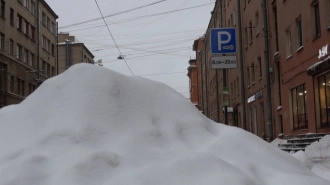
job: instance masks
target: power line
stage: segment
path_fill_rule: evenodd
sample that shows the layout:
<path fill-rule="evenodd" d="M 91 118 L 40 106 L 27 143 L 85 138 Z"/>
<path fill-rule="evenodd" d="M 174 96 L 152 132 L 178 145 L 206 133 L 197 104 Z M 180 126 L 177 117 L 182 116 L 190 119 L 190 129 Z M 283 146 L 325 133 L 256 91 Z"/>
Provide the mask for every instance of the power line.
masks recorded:
<path fill-rule="evenodd" d="M 160 15 L 182 11 L 191 9 L 203 7 L 212 4 L 214 4 L 214 2 L 212 3 L 207 3 L 199 5 L 186 8 L 174 10 L 166 12 L 159 13 L 146 15 L 144 16 L 134 17 L 129 19 L 125 19 L 120 21 L 110 23 L 110 22 L 105 24 L 108 25 L 117 24 L 121 23 L 133 21 L 141 19 L 148 18 Z M 68 32 L 78 31 L 83 30 L 95 28 L 102 27 L 105 25 L 100 25 L 96 26 L 89 27 L 73 30 L 69 30 Z"/>
<path fill-rule="evenodd" d="M 86 23 L 95 21 L 103 19 L 114 16 L 129 12 L 140 9 L 150 6 L 166 1 L 167 0 L 161 0 L 153 3 L 138 7 L 124 11 L 109 15 L 105 16 L 100 17 L 102 18 L 97 18 L 81 22 L 65 26 L 59 27 L 61 30 L 61 28 L 65 28 L 79 25 L 84 24 Z"/>
<path fill-rule="evenodd" d="M 97 0 L 95 0 L 95 2 L 103 19 L 104 22 L 110 35 L 112 38 L 112 39 L 114 42 L 121 56 L 123 56 L 123 55 L 118 46 L 108 26 L 106 23 L 105 19 L 101 10 L 97 2 Z M 124 60 L 126 65 L 134 77 L 134 74 L 130 67 L 129 66 L 124 56 L 123 59 Z"/>

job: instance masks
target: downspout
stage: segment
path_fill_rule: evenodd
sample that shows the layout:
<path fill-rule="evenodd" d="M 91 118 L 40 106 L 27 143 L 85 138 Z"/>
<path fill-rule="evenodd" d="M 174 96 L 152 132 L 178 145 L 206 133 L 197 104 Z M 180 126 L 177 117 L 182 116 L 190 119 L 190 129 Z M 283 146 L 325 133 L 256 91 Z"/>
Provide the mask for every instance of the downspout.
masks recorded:
<path fill-rule="evenodd" d="M 241 19 L 241 7 L 240 0 L 237 0 L 237 7 L 238 21 L 239 47 L 239 59 L 240 67 L 241 85 L 241 94 L 242 110 L 242 119 L 243 129 L 246 130 L 247 130 L 246 121 L 246 110 L 245 93 L 245 88 L 244 73 L 243 58 L 243 54 L 242 37 Z"/>
<path fill-rule="evenodd" d="M 57 53 L 56 68 L 56 72 L 58 76 L 59 72 L 59 41 L 58 26 L 58 22 L 56 22 L 56 28 L 57 26 L 56 30 L 57 36 L 56 35 L 57 49 Z"/>
<path fill-rule="evenodd" d="M 269 60 L 269 41 L 268 26 L 267 7 L 267 0 L 263 0 L 262 6 L 263 10 L 264 26 L 264 33 L 265 49 L 264 53 L 265 57 L 266 77 L 267 85 L 267 103 L 268 119 L 268 123 L 267 123 L 269 131 L 269 141 L 272 141 L 273 139 L 273 133 L 272 114 L 272 109 L 271 94 L 270 79 Z"/>
<path fill-rule="evenodd" d="M 40 0 L 37 0 L 37 74 L 38 78 L 37 81 L 37 85 L 39 86 L 41 81 L 40 76 Z"/>
<path fill-rule="evenodd" d="M 209 117 L 208 104 L 208 90 L 207 92 L 208 88 L 208 85 L 207 72 L 206 59 L 207 61 L 206 52 L 206 40 L 205 38 L 204 49 L 204 60 L 205 76 L 205 85 L 206 89 L 205 92 L 206 90 L 205 96 L 206 94 L 206 116 Z"/>
<path fill-rule="evenodd" d="M 215 77 L 216 82 L 216 103 L 217 107 L 216 105 L 217 111 L 217 121 L 219 124 L 220 120 L 220 114 L 219 99 L 219 93 L 218 80 L 219 82 L 218 77 L 218 69 L 215 69 L 215 70 L 216 79 Z M 220 25 L 221 25 L 222 18 L 221 9 L 222 11 L 221 7 L 222 8 L 220 4 L 220 17 L 219 15 Z M 214 17 L 214 28 L 216 28 L 216 25 L 215 14 L 213 15 Z"/>

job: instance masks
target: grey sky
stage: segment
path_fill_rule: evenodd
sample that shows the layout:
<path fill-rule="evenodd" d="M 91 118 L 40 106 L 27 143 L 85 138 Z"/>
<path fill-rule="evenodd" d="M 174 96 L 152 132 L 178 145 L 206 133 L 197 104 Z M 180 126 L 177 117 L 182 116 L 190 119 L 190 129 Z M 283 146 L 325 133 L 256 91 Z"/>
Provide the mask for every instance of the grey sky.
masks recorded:
<path fill-rule="evenodd" d="M 208 24 L 214 5 L 211 0 L 167 0 L 154 5 L 141 9 L 106 18 L 106 23 L 110 23 L 109 27 L 123 55 L 126 55 L 126 60 L 135 75 L 162 82 L 170 86 L 185 96 L 189 98 L 189 84 L 187 74 L 188 60 L 195 57 L 194 53 L 191 49 L 194 40 L 198 38 L 204 34 Z M 103 20 L 99 20 L 80 25 L 59 29 L 60 32 L 68 32 L 76 37 L 80 42 L 84 42 L 92 53 L 95 55 L 95 61 L 102 59 L 105 67 L 116 71 L 126 75 L 132 75 L 123 60 L 116 60 L 120 54 L 111 38 L 110 34 L 104 24 Z M 101 17 L 100 13 L 94 0 L 45 0 L 59 16 L 59 27 L 61 27 L 88 20 Z M 160 1 L 161 0 L 97 0 L 103 14 L 105 16 L 128 10 L 145 5 Z M 133 20 L 132 19 L 143 16 L 192 7 L 204 4 L 211 3 L 201 7 L 155 16 Z"/>

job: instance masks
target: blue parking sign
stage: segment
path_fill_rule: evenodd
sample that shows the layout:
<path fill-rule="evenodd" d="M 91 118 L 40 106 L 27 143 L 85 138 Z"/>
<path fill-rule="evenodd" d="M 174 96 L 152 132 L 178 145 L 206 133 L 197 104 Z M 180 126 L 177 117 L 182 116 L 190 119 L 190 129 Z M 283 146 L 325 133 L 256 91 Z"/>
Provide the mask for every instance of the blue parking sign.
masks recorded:
<path fill-rule="evenodd" d="M 234 28 L 215 28 L 211 29 L 211 50 L 212 54 L 226 54 L 235 53 L 237 52 L 236 47 L 236 29 Z"/>

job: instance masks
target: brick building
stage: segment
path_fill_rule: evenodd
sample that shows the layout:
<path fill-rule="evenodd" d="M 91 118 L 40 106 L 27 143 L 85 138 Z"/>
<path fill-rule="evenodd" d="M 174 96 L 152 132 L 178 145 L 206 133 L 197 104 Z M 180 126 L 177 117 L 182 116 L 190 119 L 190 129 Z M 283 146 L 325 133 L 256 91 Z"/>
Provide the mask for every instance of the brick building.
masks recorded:
<path fill-rule="evenodd" d="M 280 133 L 294 135 L 311 132 L 330 132 L 330 94 L 330 90 L 327 85 L 330 81 L 330 67 L 328 63 L 329 49 L 328 45 L 330 41 L 329 29 L 330 23 L 330 0 L 317 0 L 301 1 L 297 0 L 285 1 L 274 0 L 266 2 L 265 9 L 263 5 L 263 0 L 250 1 L 246 0 L 237 1 L 233 0 L 217 0 L 214 8 L 198 59 L 202 62 L 196 66 L 201 68 L 198 77 L 201 81 L 200 92 L 202 110 L 206 116 L 213 120 L 224 123 L 223 103 L 221 90 L 223 86 L 223 69 L 214 70 L 210 68 L 211 57 L 210 48 L 210 29 L 220 27 L 235 27 L 237 31 L 236 35 L 238 48 L 237 54 L 237 61 L 243 60 L 243 65 L 238 64 L 238 69 L 227 69 L 227 85 L 230 94 L 229 103 L 228 123 L 245 129 L 267 140 L 274 134 L 275 138 Z"/>
<path fill-rule="evenodd" d="M 58 44 L 59 50 L 58 48 L 59 56 L 59 65 L 58 71 L 59 69 L 59 74 L 63 72 L 69 68 L 71 66 L 75 64 L 82 63 L 87 63 L 94 64 L 94 56 L 83 43 L 77 42 L 74 36 L 70 36 L 69 33 L 59 33 L 59 46 Z"/>
<path fill-rule="evenodd" d="M 190 60 L 189 61 L 188 73 L 187 75 L 189 78 L 189 84 L 190 100 L 196 107 L 196 108 L 200 109 L 199 102 L 198 97 L 199 99 L 198 84 L 198 79 L 197 72 L 196 59 L 192 59 Z"/>
<path fill-rule="evenodd" d="M 39 67 L 37 66 L 38 62 L 38 53 L 37 12 L 37 0 L 0 0 L 1 5 L 0 12 L 0 108 L 4 106 L 19 103 L 23 100 L 36 89 L 39 83 L 56 74 L 56 46 L 56 20 L 58 17 L 48 4 L 43 0 L 39 0 L 40 12 L 40 57 Z M 37 74 L 40 72 L 40 79 Z"/>

